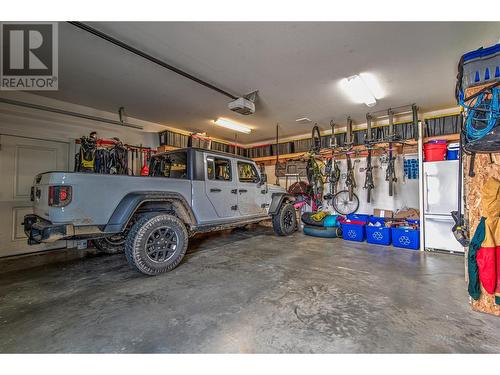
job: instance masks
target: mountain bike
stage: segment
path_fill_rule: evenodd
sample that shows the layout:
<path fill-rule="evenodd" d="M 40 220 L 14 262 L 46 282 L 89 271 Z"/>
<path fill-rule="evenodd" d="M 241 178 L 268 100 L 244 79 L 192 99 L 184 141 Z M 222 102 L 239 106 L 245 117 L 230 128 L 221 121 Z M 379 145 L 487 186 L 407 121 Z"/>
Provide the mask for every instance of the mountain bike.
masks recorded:
<path fill-rule="evenodd" d="M 339 214 L 346 215 L 356 212 L 359 207 L 359 198 L 354 192 L 354 190 L 357 186 L 354 171 L 354 164 L 351 159 L 351 155 L 355 153 L 353 150 L 352 133 L 352 121 L 350 117 L 348 117 L 347 122 L 346 140 L 344 145 L 342 154 L 345 155 L 347 164 L 346 181 L 345 183 L 347 188 L 346 190 L 342 190 L 338 192 L 333 196 L 332 203 L 334 208 Z"/>
<path fill-rule="evenodd" d="M 366 168 L 364 169 L 365 173 L 365 180 L 363 188 L 367 190 L 367 202 L 370 203 L 371 201 L 371 192 L 375 187 L 373 179 L 372 153 L 372 149 L 368 147 L 368 153 L 366 161 Z"/>
<path fill-rule="evenodd" d="M 370 203 L 371 201 L 371 192 L 375 187 L 373 177 L 372 154 L 372 148 L 373 150 L 372 144 L 373 140 L 372 139 L 372 133 L 371 122 L 372 118 L 370 114 L 366 114 L 367 124 L 367 128 L 365 140 L 365 144 L 368 152 L 366 162 L 366 168 L 364 168 L 365 174 L 365 180 L 363 188 L 367 190 L 367 202 Z"/>
<path fill-rule="evenodd" d="M 321 138 L 318 126 L 316 125 L 312 128 L 311 148 L 307 156 L 307 161 L 306 170 L 307 178 L 312 190 L 312 201 L 314 201 L 315 208 L 318 209 L 322 206 L 322 201 L 324 185 L 324 176 L 322 172 L 323 167 L 323 163 L 319 162 L 316 157 L 319 153 L 321 148 Z"/>
<path fill-rule="evenodd" d="M 335 125 L 332 120 L 330 123 L 331 129 L 331 138 L 330 142 L 331 156 L 327 163 L 325 167 L 325 172 L 329 186 L 329 193 L 324 196 L 324 199 L 328 200 L 332 203 L 333 198 L 337 191 L 339 180 L 340 182 L 341 172 L 339 166 L 339 161 L 335 160 L 335 151 L 338 147 L 336 139 L 334 132 Z"/>
<path fill-rule="evenodd" d="M 388 111 L 389 122 L 388 149 L 388 164 L 387 164 L 385 180 L 389 183 L 389 196 L 393 197 L 394 191 L 394 185 L 397 181 L 395 165 L 395 158 L 393 154 L 394 149 L 393 148 L 394 141 L 396 141 L 396 137 L 394 131 L 394 126 L 393 119 L 394 113 L 390 108 Z"/>

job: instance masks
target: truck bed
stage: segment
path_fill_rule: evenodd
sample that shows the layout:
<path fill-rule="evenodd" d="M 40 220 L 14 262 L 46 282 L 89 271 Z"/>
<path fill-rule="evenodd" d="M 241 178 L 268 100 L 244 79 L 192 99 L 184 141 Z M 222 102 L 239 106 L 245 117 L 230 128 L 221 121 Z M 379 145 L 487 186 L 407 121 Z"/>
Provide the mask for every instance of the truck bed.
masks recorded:
<path fill-rule="evenodd" d="M 191 203 L 192 195 L 191 181 L 187 179 L 175 179 L 163 177 L 112 175 L 72 172 L 46 172 L 35 177 L 34 191 L 40 190 L 39 195 L 35 193 L 34 204 L 34 214 L 55 224 L 70 223 L 74 225 L 106 225 L 120 201 L 128 194 L 132 192 L 165 191 L 178 193 L 182 195 L 187 202 Z M 72 185 L 72 202 L 65 207 L 48 207 L 48 185 Z"/>

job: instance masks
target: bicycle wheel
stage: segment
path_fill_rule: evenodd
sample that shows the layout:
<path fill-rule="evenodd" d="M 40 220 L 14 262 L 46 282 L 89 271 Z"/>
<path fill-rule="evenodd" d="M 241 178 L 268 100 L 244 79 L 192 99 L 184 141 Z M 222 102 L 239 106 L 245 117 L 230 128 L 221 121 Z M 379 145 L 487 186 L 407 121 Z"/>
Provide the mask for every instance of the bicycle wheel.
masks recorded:
<path fill-rule="evenodd" d="M 337 193 L 333 198 L 333 206 L 336 212 L 343 215 L 346 215 L 354 213 L 358 210 L 359 206 L 359 200 L 357 195 L 352 191 L 352 199 L 350 199 L 350 192 L 347 190 L 342 190 Z"/>
<path fill-rule="evenodd" d="M 370 203 L 371 201 L 371 190 L 373 189 L 369 188 L 367 190 L 367 203 Z"/>
<path fill-rule="evenodd" d="M 393 194 L 393 185 L 394 183 L 391 176 L 391 179 L 389 181 L 389 196 L 391 196 L 392 198 Z"/>

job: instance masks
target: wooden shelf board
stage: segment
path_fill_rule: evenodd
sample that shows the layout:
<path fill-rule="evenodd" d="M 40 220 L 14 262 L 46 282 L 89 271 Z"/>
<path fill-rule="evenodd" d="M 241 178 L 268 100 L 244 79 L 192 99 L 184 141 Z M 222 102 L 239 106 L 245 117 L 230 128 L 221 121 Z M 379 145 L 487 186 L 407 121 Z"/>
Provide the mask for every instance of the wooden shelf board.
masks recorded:
<path fill-rule="evenodd" d="M 165 145 L 163 145 L 158 147 L 158 152 L 162 152 L 171 151 L 178 149 L 178 147 L 171 146 Z"/>

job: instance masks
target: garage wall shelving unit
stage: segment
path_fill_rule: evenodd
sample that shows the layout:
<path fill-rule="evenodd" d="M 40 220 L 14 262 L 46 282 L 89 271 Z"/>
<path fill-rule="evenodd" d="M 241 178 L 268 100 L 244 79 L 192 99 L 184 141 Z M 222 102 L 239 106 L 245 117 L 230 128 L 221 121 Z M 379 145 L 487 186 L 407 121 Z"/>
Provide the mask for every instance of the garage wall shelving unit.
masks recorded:
<path fill-rule="evenodd" d="M 276 161 L 276 143 L 269 143 L 248 147 L 238 144 L 193 134 L 189 135 L 167 130 L 159 133 L 160 151 L 167 151 L 189 146 L 230 153 L 251 158 L 257 162 L 268 164 Z M 458 141 L 458 114 L 454 113 L 424 119 L 424 142 L 437 139 L 443 139 L 449 141 Z M 305 154 L 311 148 L 311 139 L 303 137 L 278 143 L 278 149 L 279 160 L 299 158 Z M 410 145 L 416 145 L 414 130 L 411 121 L 394 123 L 395 134 L 402 139 L 406 139 Z M 366 129 L 358 129 L 353 131 L 353 138 L 356 150 L 363 149 L 363 145 L 366 134 Z M 388 135 L 388 125 L 381 125 L 372 127 L 372 139 L 381 139 Z M 328 154 L 331 134 L 321 135 L 322 154 Z M 346 131 L 337 131 L 335 135 L 339 146 L 344 145 Z"/>

